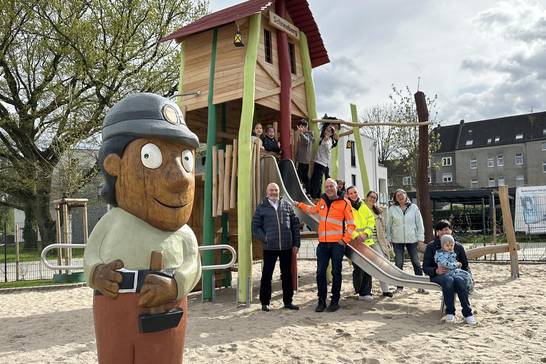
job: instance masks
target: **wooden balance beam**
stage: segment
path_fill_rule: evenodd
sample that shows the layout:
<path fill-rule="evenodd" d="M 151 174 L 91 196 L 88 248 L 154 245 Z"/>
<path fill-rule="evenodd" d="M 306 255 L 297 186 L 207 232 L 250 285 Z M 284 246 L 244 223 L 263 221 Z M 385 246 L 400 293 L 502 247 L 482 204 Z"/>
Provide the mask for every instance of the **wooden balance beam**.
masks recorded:
<path fill-rule="evenodd" d="M 482 256 L 490 254 L 503 253 L 510 252 L 510 248 L 509 244 L 503 244 L 499 245 L 492 245 L 486 246 L 470 249 L 466 251 L 466 255 L 468 259 L 475 259 Z M 520 248 L 519 244 L 516 244 L 516 250 L 519 250 Z"/>

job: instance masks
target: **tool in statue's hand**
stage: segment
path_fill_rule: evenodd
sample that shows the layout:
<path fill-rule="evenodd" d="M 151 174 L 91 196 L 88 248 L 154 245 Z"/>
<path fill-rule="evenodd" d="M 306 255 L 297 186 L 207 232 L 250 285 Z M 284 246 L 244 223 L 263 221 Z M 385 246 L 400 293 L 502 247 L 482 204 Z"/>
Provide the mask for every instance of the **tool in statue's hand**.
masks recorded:
<path fill-rule="evenodd" d="M 156 272 L 160 272 L 163 268 L 163 257 L 161 252 L 153 251 L 151 256 L 150 265 L 150 272 L 146 277 L 140 292 L 139 306 L 150 308 L 150 312 L 153 313 L 164 312 L 162 305 L 175 301 L 177 294 L 177 287 L 176 282 L 173 278 L 153 273 Z"/>
<path fill-rule="evenodd" d="M 172 303 L 176 300 L 177 294 L 177 287 L 176 282 L 173 278 L 162 275 L 163 263 L 163 257 L 161 252 L 153 251 L 151 256 L 150 265 L 151 272 L 145 278 L 140 294 L 139 305 L 144 307 L 149 308 L 149 313 L 139 315 L 139 325 L 140 331 L 144 333 L 155 332 L 173 328 L 178 326 L 183 314 L 182 308 L 176 307 L 169 310 L 167 304 Z"/>
<path fill-rule="evenodd" d="M 121 283 L 123 279 L 122 275 L 116 270 L 123 268 L 125 263 L 118 259 L 113 261 L 106 264 L 101 264 L 95 267 L 92 278 L 92 283 L 95 289 L 99 291 L 102 295 L 116 299 L 119 294 L 119 283 Z"/>

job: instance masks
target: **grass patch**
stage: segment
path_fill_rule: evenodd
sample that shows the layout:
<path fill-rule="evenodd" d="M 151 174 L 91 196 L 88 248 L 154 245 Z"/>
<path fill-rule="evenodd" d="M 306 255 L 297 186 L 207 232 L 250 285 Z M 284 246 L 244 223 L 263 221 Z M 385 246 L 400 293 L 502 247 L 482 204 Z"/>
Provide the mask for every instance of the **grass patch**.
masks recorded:
<path fill-rule="evenodd" d="M 53 285 L 57 285 L 62 283 L 56 283 L 55 281 L 54 283 L 52 279 L 44 279 L 40 280 L 25 280 L 10 282 L 1 282 L 0 284 L 0 288 L 11 288 L 32 287 L 40 286 Z"/>

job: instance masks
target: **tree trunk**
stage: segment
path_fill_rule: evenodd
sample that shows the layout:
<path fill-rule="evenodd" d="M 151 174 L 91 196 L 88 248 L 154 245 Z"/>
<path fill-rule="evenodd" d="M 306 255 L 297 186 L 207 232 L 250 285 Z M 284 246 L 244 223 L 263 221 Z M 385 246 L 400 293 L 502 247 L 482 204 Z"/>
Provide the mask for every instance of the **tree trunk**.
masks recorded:
<path fill-rule="evenodd" d="M 41 238 L 42 247 L 52 244 L 56 242 L 55 225 L 55 220 L 52 219 L 50 211 L 50 189 L 46 190 L 40 190 L 37 195 L 35 201 L 35 210 L 37 223 Z"/>
<path fill-rule="evenodd" d="M 24 242 L 23 249 L 25 251 L 34 251 L 38 249 L 37 242 L 37 236 L 35 228 L 35 222 L 34 213 L 30 204 L 25 204 L 24 212 L 25 214 L 25 219 L 23 233 L 23 238 Z"/>

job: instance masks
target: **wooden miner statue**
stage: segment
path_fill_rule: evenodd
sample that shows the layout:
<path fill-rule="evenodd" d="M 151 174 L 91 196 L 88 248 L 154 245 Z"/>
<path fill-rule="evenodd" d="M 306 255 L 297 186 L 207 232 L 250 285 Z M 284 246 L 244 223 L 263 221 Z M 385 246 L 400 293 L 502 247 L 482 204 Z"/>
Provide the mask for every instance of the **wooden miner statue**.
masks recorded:
<path fill-rule="evenodd" d="M 190 227 L 186 225 L 192 210 L 194 195 L 194 155 L 199 143 L 197 136 L 189 130 L 176 103 L 160 96 L 149 93 L 137 93 L 129 96 L 116 103 L 107 114 L 103 123 L 102 138 L 103 142 L 99 154 L 99 163 L 106 180 L 102 193 L 105 200 L 114 207 L 102 217 L 93 230 L 84 253 L 84 266 L 87 284 L 94 289 L 93 312 L 99 363 L 181 363 L 187 317 L 187 295 L 200 279 L 201 268 L 196 237 Z"/>

